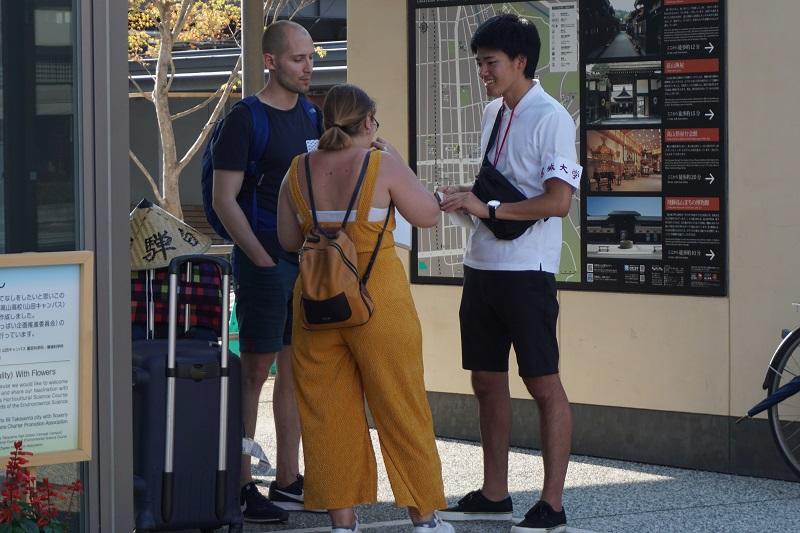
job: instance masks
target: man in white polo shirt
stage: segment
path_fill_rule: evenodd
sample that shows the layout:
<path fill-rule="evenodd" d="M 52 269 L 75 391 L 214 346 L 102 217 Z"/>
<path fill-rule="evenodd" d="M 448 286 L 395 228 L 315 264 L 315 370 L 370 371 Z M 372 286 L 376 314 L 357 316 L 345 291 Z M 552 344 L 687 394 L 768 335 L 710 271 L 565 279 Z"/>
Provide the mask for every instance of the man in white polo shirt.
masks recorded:
<path fill-rule="evenodd" d="M 508 382 L 508 359 L 512 343 L 516 352 L 520 376 L 538 406 L 545 476 L 540 500 L 530 509 L 522 522 L 512 527 L 512 533 L 566 531 L 566 518 L 561 499 L 569 460 L 572 424 L 570 407 L 559 377 L 559 355 L 556 334 L 558 307 L 555 282 L 562 246 L 562 218 L 569 212 L 572 196 L 579 186 L 582 169 L 576 161 L 574 120 L 561 104 L 545 92 L 534 78 L 540 50 L 540 39 L 535 26 L 517 15 L 505 14 L 488 19 L 476 31 L 470 44 L 489 97 L 497 97 L 484 109 L 482 128 L 483 165 L 474 186 L 450 186 L 438 188 L 444 197 L 441 204 L 444 211 L 466 213 L 476 218 L 466 250 L 464 280 L 460 314 L 463 367 L 471 371 L 473 388 L 479 404 L 484 467 L 484 486 L 461 499 L 458 504 L 438 513 L 445 520 L 511 520 L 513 508 L 508 491 L 508 456 L 511 425 L 511 403 Z"/>

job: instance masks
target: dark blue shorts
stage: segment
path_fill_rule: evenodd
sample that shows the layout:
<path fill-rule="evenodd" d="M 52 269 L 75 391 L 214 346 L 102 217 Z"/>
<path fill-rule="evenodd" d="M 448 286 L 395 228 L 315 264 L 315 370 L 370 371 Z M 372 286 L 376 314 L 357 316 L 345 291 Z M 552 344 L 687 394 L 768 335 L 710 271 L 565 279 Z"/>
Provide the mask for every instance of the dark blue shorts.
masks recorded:
<path fill-rule="evenodd" d="M 259 267 L 253 264 L 246 255 L 238 247 L 234 247 L 232 261 L 234 265 L 234 275 L 236 282 L 236 311 L 239 329 L 240 350 L 245 353 L 272 353 L 280 351 L 284 345 L 291 345 L 292 319 L 292 292 L 298 273 L 298 265 L 280 258 L 274 267 Z"/>

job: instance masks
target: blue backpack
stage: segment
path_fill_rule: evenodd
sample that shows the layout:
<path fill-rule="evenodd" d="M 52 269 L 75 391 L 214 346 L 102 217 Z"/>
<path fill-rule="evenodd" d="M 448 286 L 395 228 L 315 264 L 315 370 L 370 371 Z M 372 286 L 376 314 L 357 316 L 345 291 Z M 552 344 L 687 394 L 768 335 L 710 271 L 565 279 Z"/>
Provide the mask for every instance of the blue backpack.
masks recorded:
<path fill-rule="evenodd" d="M 269 120 L 266 110 L 261 102 L 255 95 L 250 95 L 234 105 L 245 105 L 249 108 L 253 126 L 250 139 L 247 166 L 244 172 L 245 180 L 259 180 L 259 162 L 266 149 L 269 139 Z M 213 147 L 222 128 L 223 121 L 221 120 L 215 124 L 209 139 L 205 147 L 202 159 L 202 173 L 201 178 L 203 206 L 207 221 L 218 235 L 228 241 L 233 241 L 213 208 Z M 275 214 L 267 211 L 257 206 L 257 194 L 258 182 L 251 187 L 247 188 L 253 191 L 249 198 L 244 198 L 245 194 L 241 191 L 237 200 L 253 229 L 258 228 L 260 219 L 275 220 Z M 320 115 L 315 105 L 301 95 L 300 102 L 309 118 L 321 134 L 321 126 Z"/>

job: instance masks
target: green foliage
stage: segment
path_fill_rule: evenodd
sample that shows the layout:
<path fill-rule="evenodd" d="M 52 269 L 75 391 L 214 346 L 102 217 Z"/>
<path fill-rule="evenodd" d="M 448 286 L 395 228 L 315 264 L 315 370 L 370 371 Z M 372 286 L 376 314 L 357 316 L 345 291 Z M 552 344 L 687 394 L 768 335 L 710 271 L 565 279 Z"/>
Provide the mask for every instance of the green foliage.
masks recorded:
<path fill-rule="evenodd" d="M 240 28 L 241 19 L 240 0 L 128 0 L 128 51 L 130 60 L 139 60 L 157 57 L 161 40 L 159 30 L 164 29 L 173 32 L 183 10 L 187 8 L 186 17 L 176 37 L 176 43 L 183 43 L 192 48 L 204 43 L 220 42 L 229 40 L 235 37 Z"/>

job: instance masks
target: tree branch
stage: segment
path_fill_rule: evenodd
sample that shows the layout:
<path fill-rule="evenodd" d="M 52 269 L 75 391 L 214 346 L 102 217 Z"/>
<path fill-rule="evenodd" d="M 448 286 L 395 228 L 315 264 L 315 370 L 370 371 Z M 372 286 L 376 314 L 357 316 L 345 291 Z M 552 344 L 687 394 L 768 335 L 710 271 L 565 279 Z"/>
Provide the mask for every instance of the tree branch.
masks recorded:
<path fill-rule="evenodd" d="M 190 11 L 194 5 L 194 0 L 182 0 L 179 14 L 174 27 L 171 33 L 172 40 L 175 41 L 182 30 L 187 18 Z"/>
<path fill-rule="evenodd" d="M 172 54 L 170 54 L 170 60 L 169 64 L 170 68 L 167 75 L 167 82 L 166 89 L 167 95 L 170 91 L 176 74 L 176 69 L 174 61 L 174 58 Z"/>
<path fill-rule="evenodd" d="M 204 101 L 196 105 L 189 109 L 180 112 L 175 114 L 170 117 L 172 121 L 177 120 L 195 112 L 206 106 L 223 92 L 223 87 L 221 86 L 215 93 L 210 96 Z M 231 83 L 230 77 L 228 83 Z"/>
<path fill-rule="evenodd" d="M 288 0 L 265 0 L 264 5 L 264 10 L 266 22 L 266 26 L 274 22 L 288 5 Z M 318 0 L 301 0 L 297 5 L 297 6 L 289 16 L 288 19 L 293 19 L 301 10 Z"/>
<path fill-rule="evenodd" d="M 149 101 L 154 102 L 152 92 L 145 92 L 137 81 L 133 77 L 129 75 L 128 78 L 131 83 L 135 86 L 137 90 L 139 95 L 140 95 Z"/>
<path fill-rule="evenodd" d="M 160 203 L 163 202 L 163 198 L 154 179 L 135 154 L 130 148 L 129 150 L 129 157 L 136 165 L 142 173 L 149 183 L 152 189 L 156 199 L 156 201 Z"/>
<path fill-rule="evenodd" d="M 266 0 L 264 4 L 265 22 L 265 27 L 272 23 L 277 19 L 278 15 L 283 9 L 285 5 L 288 0 Z M 270 19 L 270 10 L 272 10 L 272 14 Z"/>
<path fill-rule="evenodd" d="M 227 83 L 225 84 L 225 88 L 211 115 L 195 141 L 178 163 L 178 172 L 180 173 L 190 161 L 204 143 L 211 129 L 213 124 L 217 121 L 234 86 L 234 82 L 239 79 L 242 60 L 242 56 L 240 55 L 235 66 L 232 70 Z"/>
<path fill-rule="evenodd" d="M 296 8 L 289 17 L 290 20 L 294 18 L 301 10 L 308 6 L 312 4 L 315 0 L 302 0 L 297 6 Z"/>

